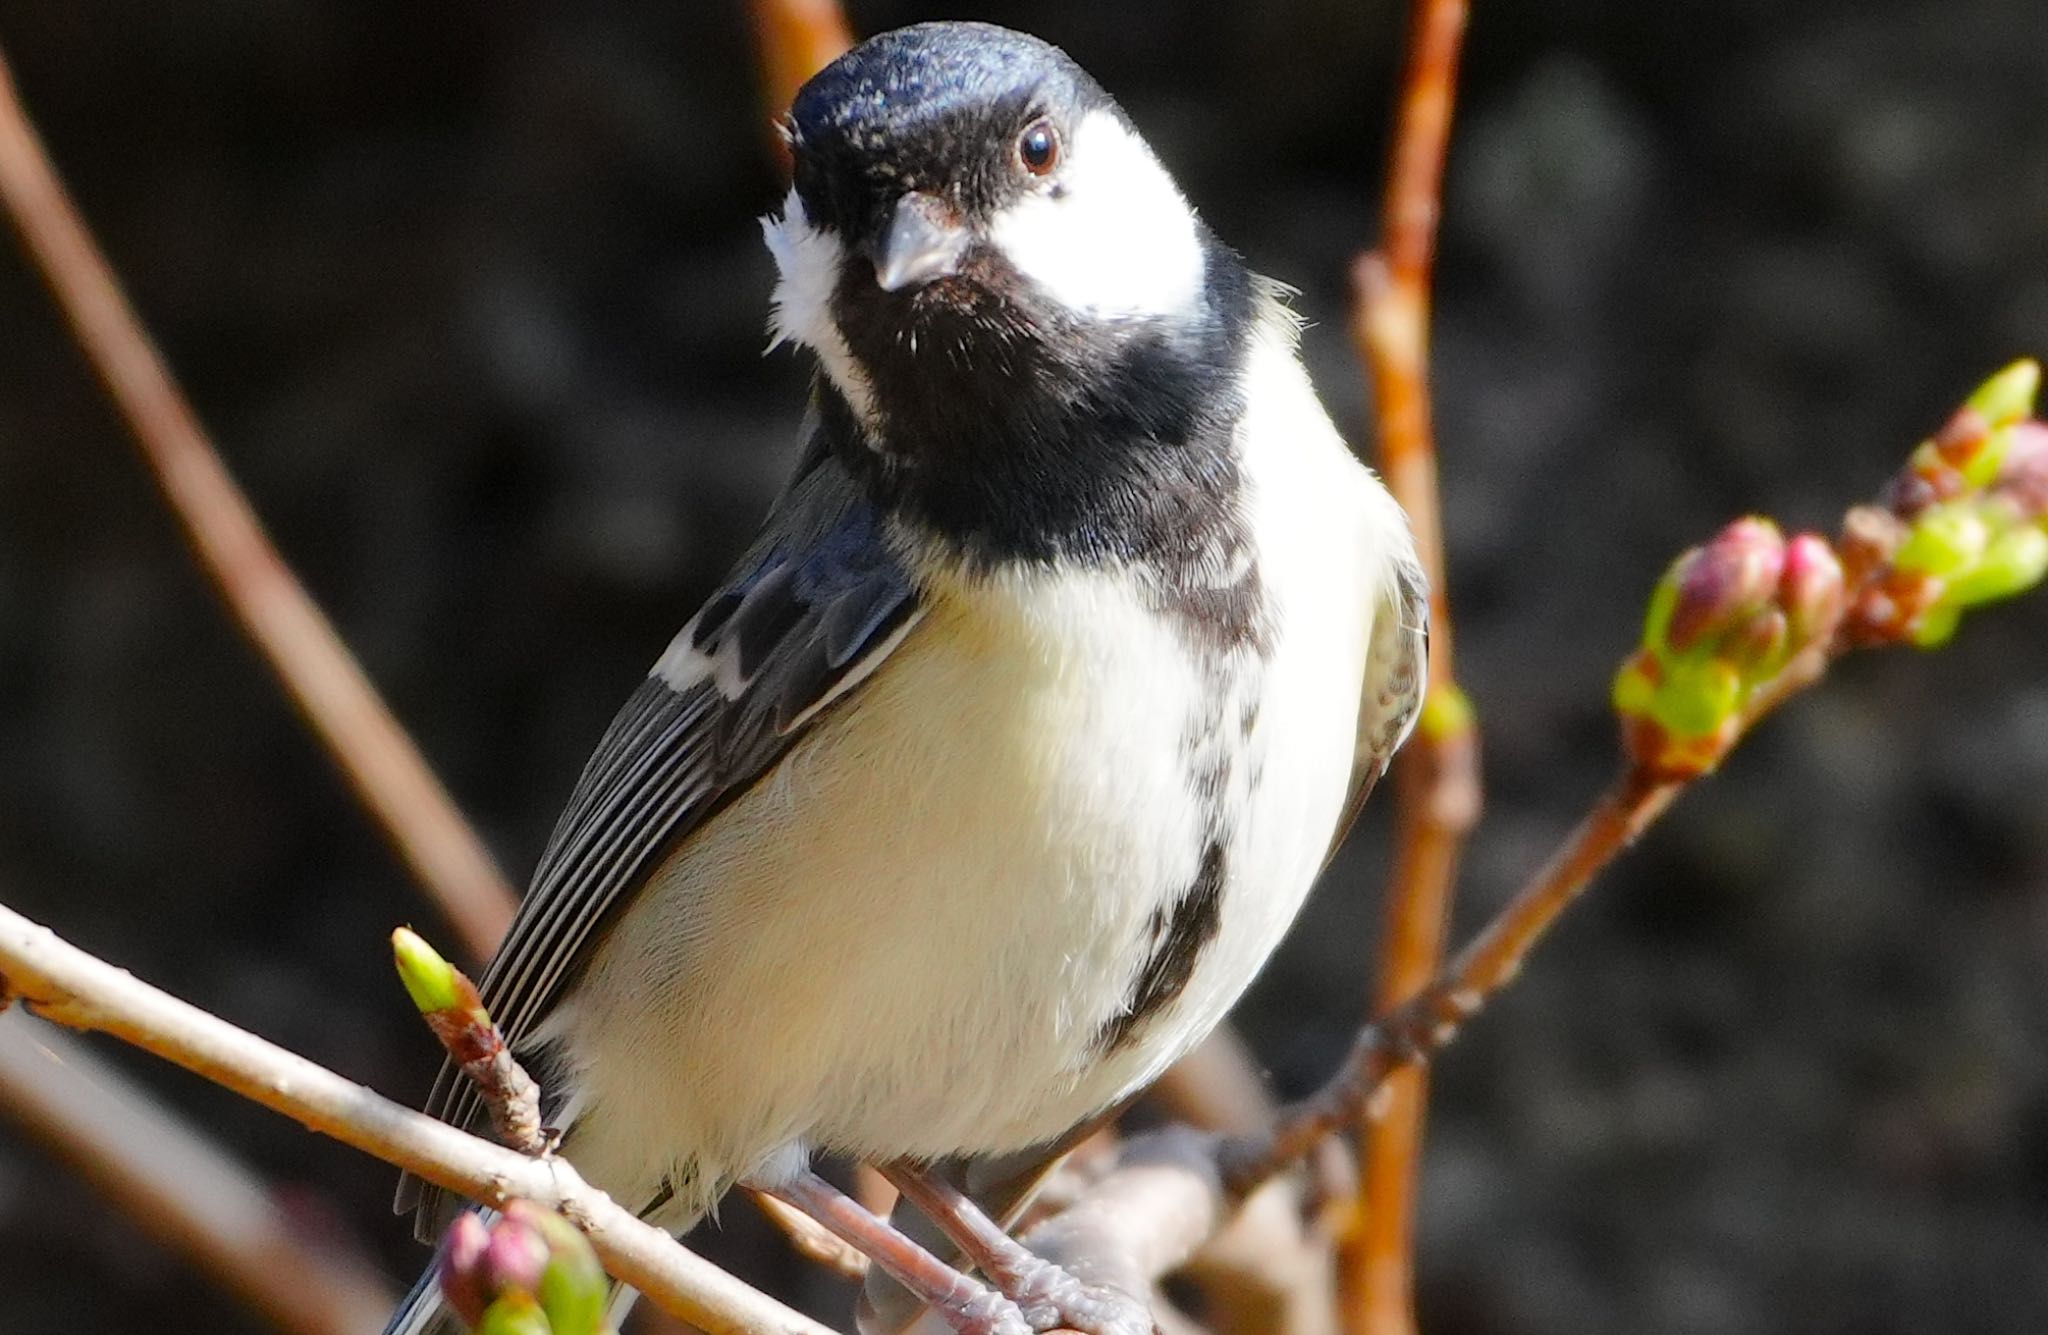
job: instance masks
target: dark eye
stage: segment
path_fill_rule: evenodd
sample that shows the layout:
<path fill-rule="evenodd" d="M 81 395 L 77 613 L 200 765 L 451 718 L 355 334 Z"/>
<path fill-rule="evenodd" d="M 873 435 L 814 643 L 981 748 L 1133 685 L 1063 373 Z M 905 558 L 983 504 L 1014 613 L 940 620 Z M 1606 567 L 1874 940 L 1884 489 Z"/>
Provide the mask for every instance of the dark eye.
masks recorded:
<path fill-rule="evenodd" d="M 1049 120 L 1039 120 L 1027 127 L 1020 136 L 1017 143 L 1018 159 L 1027 171 L 1042 176 L 1050 173 L 1058 163 L 1060 152 L 1060 141 L 1056 130 Z"/>

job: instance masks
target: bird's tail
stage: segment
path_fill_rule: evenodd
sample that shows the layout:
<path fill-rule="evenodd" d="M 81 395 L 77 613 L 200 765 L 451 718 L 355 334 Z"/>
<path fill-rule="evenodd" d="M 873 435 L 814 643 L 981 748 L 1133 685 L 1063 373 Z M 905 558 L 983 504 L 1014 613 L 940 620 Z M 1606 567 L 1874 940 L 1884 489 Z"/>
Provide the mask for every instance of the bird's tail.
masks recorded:
<path fill-rule="evenodd" d="M 463 1335 L 467 1328 L 442 1301 L 438 1280 L 438 1266 L 429 1265 L 400 1304 L 384 1331 L 383 1335 Z"/>

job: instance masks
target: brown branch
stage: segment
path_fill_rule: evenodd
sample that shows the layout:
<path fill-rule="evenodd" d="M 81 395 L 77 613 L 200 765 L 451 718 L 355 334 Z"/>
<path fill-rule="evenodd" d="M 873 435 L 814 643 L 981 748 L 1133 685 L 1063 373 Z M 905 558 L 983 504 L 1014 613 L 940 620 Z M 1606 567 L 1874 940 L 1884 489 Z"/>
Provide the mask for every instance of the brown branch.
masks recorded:
<path fill-rule="evenodd" d="M 829 1335 L 826 1329 L 711 1264 L 589 1185 L 560 1157 L 534 1158 L 497 1146 L 397 1103 L 167 994 L 59 940 L 52 932 L 0 906 L 0 994 L 22 997 L 48 1019 L 115 1035 L 337 1140 L 491 1206 L 523 1198 L 564 1213 L 586 1232 L 609 1273 L 639 1290 L 651 1302 L 713 1335 Z"/>
<path fill-rule="evenodd" d="M 1547 864 L 1430 984 L 1363 1030 L 1343 1068 L 1322 1089 L 1286 1110 L 1266 1131 L 1226 1143 L 1219 1152 L 1226 1184 L 1242 1195 L 1305 1155 L 1320 1139 L 1383 1111 L 1379 1099 L 1387 1077 L 1401 1066 L 1419 1064 L 1454 1037 L 1461 1026 L 1518 973 L 1526 954 L 1596 874 L 1662 812 L 1685 784 L 1645 779 L 1632 771 L 1603 796 Z"/>
<path fill-rule="evenodd" d="M 135 436 L 197 554 L 243 628 L 271 666 L 375 820 L 478 959 L 490 955 L 510 918 L 515 898 L 489 855 L 326 619 L 279 556 L 133 311 L 52 167 L 0 55 L 0 197 L 83 349 Z"/>
<path fill-rule="evenodd" d="M 852 46 L 853 34 L 838 0 L 751 0 L 750 6 L 761 64 L 763 97 L 772 118 L 779 121 L 792 104 L 799 89 L 814 74 Z M 788 145 L 777 137 L 773 147 L 785 177 L 792 165 Z"/>
<path fill-rule="evenodd" d="M 0 1107 L 41 1139 L 150 1233 L 185 1255 L 285 1330 L 310 1335 L 356 1335 L 379 1327 L 396 1301 L 373 1265 L 346 1237 L 308 1234 L 248 1169 L 64 1032 L 16 1013 L 0 1013 Z"/>
<path fill-rule="evenodd" d="M 1354 336 L 1374 388 L 1381 469 L 1410 520 L 1431 590 L 1430 684 L 1422 724 L 1395 768 L 1396 842 L 1384 916 L 1373 1006 L 1381 1013 L 1410 999 L 1439 968 L 1462 844 L 1478 818 L 1481 802 L 1477 735 L 1453 672 L 1453 641 L 1428 380 L 1430 285 L 1458 58 L 1467 16 L 1467 0 L 1415 0 L 1384 212 L 1382 249 L 1361 259 L 1354 271 Z M 1384 1093 L 1385 1111 L 1360 1131 L 1360 1207 L 1340 1244 L 1344 1329 L 1354 1335 L 1405 1335 L 1413 1330 L 1413 1224 L 1427 1089 L 1425 1069 L 1413 1065 L 1393 1074 Z"/>

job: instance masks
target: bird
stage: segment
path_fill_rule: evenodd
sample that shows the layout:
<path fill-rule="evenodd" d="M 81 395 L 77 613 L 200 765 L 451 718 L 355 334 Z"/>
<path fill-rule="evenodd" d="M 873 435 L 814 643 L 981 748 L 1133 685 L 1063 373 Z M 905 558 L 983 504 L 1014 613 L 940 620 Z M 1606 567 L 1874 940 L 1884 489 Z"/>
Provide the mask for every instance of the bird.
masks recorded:
<path fill-rule="evenodd" d="M 1006 1335 L 1069 1325 L 1104 1335 L 1151 1330 L 1150 1318 L 1031 1258 L 934 1165 L 1053 1157 L 1081 1129 L 1130 1101 L 1217 1026 L 1272 953 L 1417 715 L 1426 680 L 1427 588 L 1401 507 L 1341 438 L 1304 371 L 1290 289 L 1255 275 L 1200 217 L 1125 110 L 1064 51 L 1038 38 L 978 22 L 934 22 L 888 31 L 855 46 L 804 84 L 781 125 L 792 158 L 792 188 L 762 228 L 776 267 L 770 339 L 816 361 L 801 456 L 755 539 L 626 700 L 577 782 L 481 992 L 509 1042 L 541 1075 L 561 1153 L 615 1199 L 680 1232 L 744 1184 L 847 1227 L 848 1205 L 810 1166 L 826 1154 L 879 1164 L 989 1278 L 989 1286 L 934 1287 L 913 1240 L 887 1220 L 864 1217 L 849 1239 L 957 1331 Z M 478 1093 L 444 1065 L 428 1110 L 461 1126 L 480 1124 Z M 457 1204 L 410 1177 L 397 1198 L 428 1237 Z M 454 1329 L 424 1280 L 390 1330 Z"/>

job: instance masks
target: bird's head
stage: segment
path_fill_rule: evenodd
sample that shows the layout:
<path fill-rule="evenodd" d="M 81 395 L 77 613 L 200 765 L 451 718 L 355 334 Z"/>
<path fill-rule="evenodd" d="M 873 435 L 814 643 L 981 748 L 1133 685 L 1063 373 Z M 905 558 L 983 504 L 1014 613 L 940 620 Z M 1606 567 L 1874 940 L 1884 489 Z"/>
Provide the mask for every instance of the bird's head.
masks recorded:
<path fill-rule="evenodd" d="M 1204 286 L 1214 246 L 1168 175 L 1112 98 L 1061 50 L 1034 38 L 983 23 L 919 24 L 865 41 L 813 78 L 798 95 L 785 127 L 794 156 L 794 183 L 780 217 L 763 221 L 781 275 L 775 294 L 775 336 L 814 348 L 836 388 L 868 426 L 914 431 L 938 404 L 969 413 L 1069 396 L 1138 340 L 1168 338 L 1209 318 Z"/>

